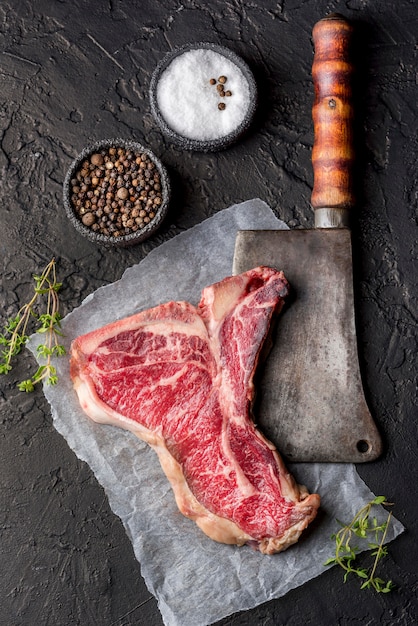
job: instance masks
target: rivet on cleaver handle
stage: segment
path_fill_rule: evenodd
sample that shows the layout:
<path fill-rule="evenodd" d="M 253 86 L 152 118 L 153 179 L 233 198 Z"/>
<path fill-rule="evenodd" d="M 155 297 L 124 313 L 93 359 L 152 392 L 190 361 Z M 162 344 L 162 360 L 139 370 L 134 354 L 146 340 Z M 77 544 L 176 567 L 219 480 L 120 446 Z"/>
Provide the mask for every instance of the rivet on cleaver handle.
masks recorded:
<path fill-rule="evenodd" d="M 315 227 L 320 228 L 345 227 L 349 226 L 349 216 L 354 204 L 352 172 L 354 160 L 353 132 L 352 81 L 353 69 L 350 52 L 353 28 L 350 23 L 336 13 L 321 20 L 315 25 L 312 33 L 315 51 L 312 73 L 315 97 L 312 112 L 314 124 L 314 144 L 312 154 L 314 181 L 311 202 L 315 212 Z"/>
<path fill-rule="evenodd" d="M 234 254 L 233 273 L 237 274 L 259 265 L 270 265 L 284 271 L 294 294 L 280 316 L 274 331 L 272 347 L 264 368 L 260 370 L 258 403 L 255 407 L 255 418 L 262 431 L 289 460 L 311 462 L 365 462 L 378 458 L 382 451 L 382 441 L 365 400 L 359 366 L 355 324 L 351 241 L 348 216 L 354 205 L 351 171 L 354 159 L 352 129 L 351 79 L 352 67 L 348 57 L 352 27 L 342 17 L 333 15 L 320 21 L 314 29 L 315 56 L 313 66 L 315 93 L 313 115 L 315 130 L 315 146 L 313 154 L 315 177 L 312 203 L 317 215 L 315 229 L 238 231 Z"/>

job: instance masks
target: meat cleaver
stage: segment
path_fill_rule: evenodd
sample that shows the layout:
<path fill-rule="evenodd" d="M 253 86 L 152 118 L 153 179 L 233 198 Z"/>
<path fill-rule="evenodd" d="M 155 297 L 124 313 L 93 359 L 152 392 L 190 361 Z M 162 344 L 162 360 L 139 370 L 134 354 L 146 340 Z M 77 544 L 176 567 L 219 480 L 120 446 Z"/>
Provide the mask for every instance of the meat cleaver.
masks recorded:
<path fill-rule="evenodd" d="M 351 241 L 348 218 L 354 205 L 352 168 L 354 160 L 353 139 L 352 75 L 353 69 L 350 54 L 353 26 L 340 15 L 333 14 L 317 22 L 313 30 L 314 56 L 312 70 L 315 94 L 312 113 L 314 125 L 314 144 L 312 154 L 314 181 L 311 202 L 315 216 L 315 228 L 271 231 L 239 231 L 235 243 L 233 273 L 237 274 L 259 265 L 272 266 L 284 271 L 293 291 L 293 298 L 282 314 L 274 332 L 273 345 L 259 380 L 259 404 L 255 408 L 255 418 L 261 429 L 290 461 L 319 462 L 364 462 L 376 459 L 382 453 L 382 441 L 366 403 L 360 374 L 355 327 Z"/>

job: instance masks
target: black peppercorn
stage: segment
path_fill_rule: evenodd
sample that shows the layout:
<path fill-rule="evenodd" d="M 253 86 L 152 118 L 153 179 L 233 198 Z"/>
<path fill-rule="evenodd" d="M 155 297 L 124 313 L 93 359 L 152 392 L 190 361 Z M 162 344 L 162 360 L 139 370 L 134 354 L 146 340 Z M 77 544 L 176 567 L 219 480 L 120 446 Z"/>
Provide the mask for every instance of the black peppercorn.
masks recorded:
<path fill-rule="evenodd" d="M 102 165 L 103 161 L 103 156 L 100 154 L 96 153 L 91 156 L 90 159 L 91 164 L 96 165 L 94 166 Z"/>
<path fill-rule="evenodd" d="M 82 221 L 85 226 L 91 226 L 95 223 L 96 219 L 95 215 L 91 212 L 88 212 L 84 214 L 82 218 Z"/>

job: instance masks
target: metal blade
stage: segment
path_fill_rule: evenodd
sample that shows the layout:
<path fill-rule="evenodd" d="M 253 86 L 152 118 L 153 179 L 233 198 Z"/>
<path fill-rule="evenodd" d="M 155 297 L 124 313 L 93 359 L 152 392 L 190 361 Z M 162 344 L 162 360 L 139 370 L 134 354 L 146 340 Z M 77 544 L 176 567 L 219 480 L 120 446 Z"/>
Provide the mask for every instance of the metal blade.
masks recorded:
<path fill-rule="evenodd" d="M 255 408 L 255 419 L 264 433 L 289 460 L 325 462 L 361 462 L 373 460 L 380 455 L 382 448 L 381 439 L 365 401 L 359 367 L 355 327 L 351 243 L 350 232 L 345 229 L 284 231 L 242 231 L 237 234 L 233 272 L 240 273 L 259 265 L 268 265 L 284 271 L 294 294 L 280 316 L 274 334 L 274 343 L 258 381 L 259 401 Z"/>

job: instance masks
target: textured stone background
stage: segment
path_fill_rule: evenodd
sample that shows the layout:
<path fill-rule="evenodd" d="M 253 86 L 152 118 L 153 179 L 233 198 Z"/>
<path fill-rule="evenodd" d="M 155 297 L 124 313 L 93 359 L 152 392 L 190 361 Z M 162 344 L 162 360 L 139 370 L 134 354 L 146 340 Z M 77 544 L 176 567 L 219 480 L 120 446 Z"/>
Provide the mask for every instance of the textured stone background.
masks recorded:
<path fill-rule="evenodd" d="M 345 0 L 269 0 L 140 0 L 94 2 L 90 0 L 4 0 L 0 7 L 0 107 L 1 289 L 0 314 L 4 322 L 31 294 L 31 277 L 55 255 L 64 284 L 62 297 L 64 315 L 97 287 L 113 281 L 161 242 L 235 202 L 259 196 L 293 227 L 313 225 L 309 203 L 312 181 L 310 158 L 312 143 L 311 29 L 316 21 L 331 11 L 339 11 L 356 22 L 359 65 L 358 87 L 359 205 L 354 225 L 357 310 L 360 357 L 369 406 L 385 438 L 386 450 L 380 461 L 357 468 L 372 490 L 395 502 L 395 513 L 408 529 L 392 546 L 382 574 L 393 579 L 400 589 L 383 597 L 359 590 L 355 581 L 344 584 L 335 568 L 279 600 L 222 621 L 222 625 L 380 624 L 386 626 L 408 626 L 418 621 L 418 550 L 416 493 L 418 452 L 416 419 L 417 209 L 417 14 L 414 0 Z M 52 426 L 49 410 L 41 390 L 29 395 L 18 392 L 14 383 L 27 376 L 35 364 L 27 352 L 11 375 L 0 380 L 0 624 L 6 626 L 52 625 L 124 626 L 162 623 L 155 601 L 146 590 L 128 538 L 88 467 L 77 459 Z M 250 135 L 226 151 L 210 155 L 186 153 L 165 142 L 151 117 L 147 91 L 152 70 L 168 49 L 192 41 L 210 41 L 228 46 L 249 62 L 259 86 L 260 106 Z M 115 136 L 134 138 L 149 145 L 168 167 L 175 191 L 169 218 L 158 236 L 135 248 L 105 252 L 80 237 L 64 218 L 61 196 L 63 179 L 70 162 L 88 142 Z"/>

